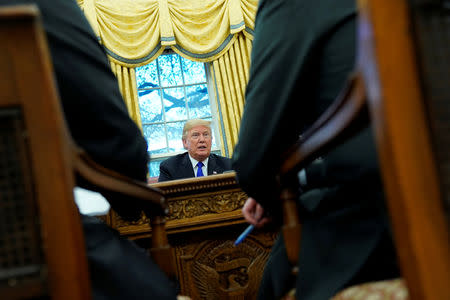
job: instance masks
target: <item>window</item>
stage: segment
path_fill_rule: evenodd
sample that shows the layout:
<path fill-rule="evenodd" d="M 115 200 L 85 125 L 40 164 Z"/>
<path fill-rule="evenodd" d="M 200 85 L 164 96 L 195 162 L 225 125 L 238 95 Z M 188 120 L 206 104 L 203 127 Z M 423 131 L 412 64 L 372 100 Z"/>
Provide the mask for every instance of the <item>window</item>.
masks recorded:
<path fill-rule="evenodd" d="M 194 62 L 184 58 L 174 53 L 168 53 L 160 56 L 154 61 L 149 64 L 136 68 L 136 76 L 139 102 L 143 131 L 148 143 L 148 148 L 151 158 L 149 168 L 151 177 L 159 175 L 159 164 L 168 157 L 185 151 L 181 139 L 184 123 L 190 119 L 200 118 L 212 121 L 213 137 L 212 151 L 220 154 L 220 144 L 215 128 L 215 117 L 212 113 L 210 97 L 208 91 L 207 69 L 204 63 Z"/>

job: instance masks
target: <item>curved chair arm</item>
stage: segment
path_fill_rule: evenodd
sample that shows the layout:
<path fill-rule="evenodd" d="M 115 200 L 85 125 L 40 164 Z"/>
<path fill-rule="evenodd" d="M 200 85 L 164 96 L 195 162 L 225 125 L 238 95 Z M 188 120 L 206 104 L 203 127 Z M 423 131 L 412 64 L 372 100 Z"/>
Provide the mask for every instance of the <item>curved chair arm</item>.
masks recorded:
<path fill-rule="evenodd" d="M 104 167 L 95 162 L 83 149 L 73 145 L 73 164 L 76 173 L 84 179 L 95 186 L 100 187 L 109 191 L 126 195 L 138 199 L 150 202 L 161 209 L 165 214 L 168 213 L 168 207 L 162 191 L 160 189 L 148 186 L 147 184 L 130 178 L 110 169 Z"/>
<path fill-rule="evenodd" d="M 369 119 L 363 82 L 359 72 L 355 72 L 350 78 L 346 86 L 336 100 L 298 141 L 283 157 L 286 157 L 280 168 L 278 178 L 280 189 L 280 199 L 282 203 L 283 219 L 283 224 L 282 231 L 285 242 L 287 255 L 290 262 L 294 267 L 293 273 L 297 272 L 296 268 L 300 246 L 301 225 L 297 212 L 297 201 L 299 194 L 297 173 L 315 159 L 319 157 L 337 145 L 343 143 L 361 129 L 368 125 Z"/>
<path fill-rule="evenodd" d="M 176 274 L 175 256 L 173 250 L 169 245 L 165 227 L 165 216 L 169 211 L 166 199 L 161 190 L 118 173 L 102 166 L 97 163 L 82 149 L 74 145 L 74 141 L 71 141 L 73 154 L 73 167 L 75 172 L 85 180 L 93 185 L 109 191 L 119 193 L 152 204 L 152 215 L 148 216 L 150 219 L 150 226 L 152 230 L 152 246 L 149 250 L 150 255 L 160 267 L 170 278 L 174 278 Z"/>
<path fill-rule="evenodd" d="M 335 101 L 286 153 L 283 157 L 286 157 L 281 166 L 279 174 L 283 178 L 299 171 L 312 161 L 325 153 L 338 144 L 343 142 L 361 129 L 369 124 L 369 118 L 366 101 L 364 84 L 360 73 L 356 72 L 350 77 L 342 91 Z"/>

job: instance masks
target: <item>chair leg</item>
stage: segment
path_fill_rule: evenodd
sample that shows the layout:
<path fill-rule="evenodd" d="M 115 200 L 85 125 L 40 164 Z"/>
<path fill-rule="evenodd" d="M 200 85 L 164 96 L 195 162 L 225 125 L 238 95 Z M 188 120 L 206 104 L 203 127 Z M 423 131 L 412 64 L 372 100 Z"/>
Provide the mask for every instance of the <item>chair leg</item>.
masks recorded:
<path fill-rule="evenodd" d="M 151 256 L 163 271 L 167 274 L 169 278 L 176 278 L 176 266 L 174 249 L 169 245 L 167 235 L 165 228 L 165 218 L 162 216 L 154 216 L 151 218 L 152 240 L 152 246 L 149 251 Z"/>
<path fill-rule="evenodd" d="M 297 265 L 299 252 L 300 248 L 301 226 L 299 219 L 298 212 L 297 204 L 298 190 L 295 188 L 283 188 L 280 197 L 282 202 L 283 216 L 283 221 L 282 232 L 285 243 L 287 255 L 289 261 L 293 267 L 292 272 L 296 275 L 298 271 Z"/>

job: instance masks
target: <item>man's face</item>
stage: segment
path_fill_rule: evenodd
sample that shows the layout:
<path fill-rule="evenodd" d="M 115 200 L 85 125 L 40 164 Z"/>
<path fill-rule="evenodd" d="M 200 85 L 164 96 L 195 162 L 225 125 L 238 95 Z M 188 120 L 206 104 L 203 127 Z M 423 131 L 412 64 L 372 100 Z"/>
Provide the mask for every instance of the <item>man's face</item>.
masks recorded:
<path fill-rule="evenodd" d="M 211 132 L 209 128 L 205 126 L 199 125 L 201 126 L 196 126 L 191 129 L 188 133 L 186 139 L 183 139 L 183 143 L 184 147 L 189 153 L 192 157 L 198 161 L 202 161 L 206 159 L 210 155 L 212 139 Z"/>

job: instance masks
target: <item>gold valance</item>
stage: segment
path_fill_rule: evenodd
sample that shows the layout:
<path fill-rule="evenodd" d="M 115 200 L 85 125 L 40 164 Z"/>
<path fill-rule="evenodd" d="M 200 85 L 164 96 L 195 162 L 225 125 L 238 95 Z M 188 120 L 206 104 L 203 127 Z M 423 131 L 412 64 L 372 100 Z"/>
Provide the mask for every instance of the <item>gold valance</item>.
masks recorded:
<path fill-rule="evenodd" d="M 224 54 L 236 40 L 236 34 L 241 32 L 251 40 L 253 36 L 254 21 L 257 8 L 257 0 L 78 0 L 79 5 L 83 9 L 95 32 L 106 49 L 112 61 L 122 66 L 135 67 L 148 63 L 157 57 L 166 47 L 170 47 L 179 54 L 191 60 L 206 62 L 215 60 Z"/>

